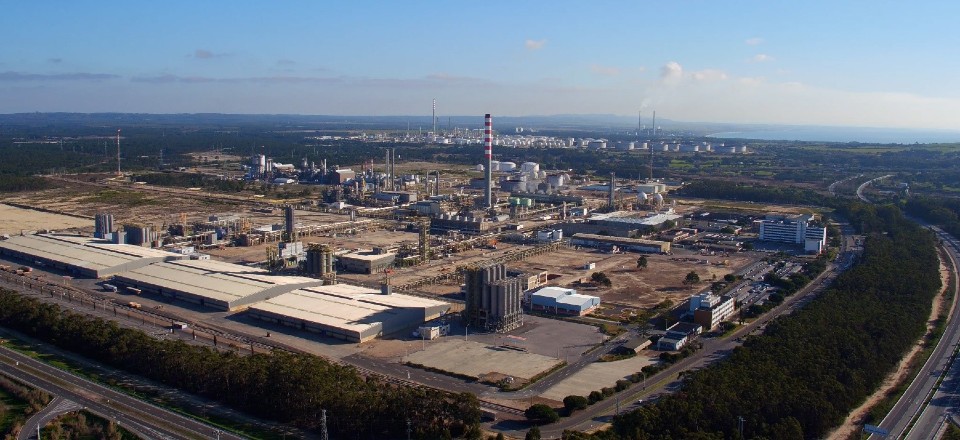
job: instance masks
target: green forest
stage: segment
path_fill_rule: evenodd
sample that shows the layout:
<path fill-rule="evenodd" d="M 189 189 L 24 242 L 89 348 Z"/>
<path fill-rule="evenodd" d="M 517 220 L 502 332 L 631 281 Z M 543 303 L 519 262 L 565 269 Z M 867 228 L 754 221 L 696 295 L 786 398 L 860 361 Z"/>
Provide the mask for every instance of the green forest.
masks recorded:
<path fill-rule="evenodd" d="M 461 435 L 471 429 L 475 431 L 480 418 L 478 400 L 471 394 L 452 394 L 430 389 L 391 385 L 377 378 L 360 376 L 352 367 L 333 364 L 316 356 L 283 352 L 242 356 L 232 351 L 218 351 L 211 348 L 189 345 L 181 341 L 157 340 L 139 330 L 120 328 L 117 323 L 74 313 L 53 304 L 45 304 L 10 290 L 0 290 L 0 325 L 15 329 L 92 359 L 222 403 L 253 415 L 309 429 L 319 428 L 321 411 L 326 409 L 328 429 L 332 437 L 366 439 L 397 438 L 405 436 L 408 419 L 416 438 L 430 439 Z"/>
<path fill-rule="evenodd" d="M 743 438 L 801 439 L 821 438 L 869 395 L 923 333 L 933 297 L 941 287 L 934 236 L 905 218 L 896 207 L 853 204 L 841 209 L 841 214 L 857 225 L 862 225 L 867 238 L 862 262 L 838 277 L 832 287 L 800 311 L 774 321 L 763 335 L 750 337 L 726 360 L 687 376 L 682 390 L 653 404 L 615 418 L 613 428 L 593 435 L 577 434 L 573 438 L 612 439 L 741 439 L 737 421 L 743 416 Z"/>

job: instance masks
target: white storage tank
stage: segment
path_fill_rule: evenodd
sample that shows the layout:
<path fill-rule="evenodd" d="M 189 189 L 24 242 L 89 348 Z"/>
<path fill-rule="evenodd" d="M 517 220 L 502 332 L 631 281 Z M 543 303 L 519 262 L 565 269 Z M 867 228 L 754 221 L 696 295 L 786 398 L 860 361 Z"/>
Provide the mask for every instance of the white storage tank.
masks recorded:
<path fill-rule="evenodd" d="M 539 165 L 538 163 L 530 162 L 524 162 L 521 166 L 521 172 L 526 173 L 531 173 L 535 174 L 539 172 Z"/>

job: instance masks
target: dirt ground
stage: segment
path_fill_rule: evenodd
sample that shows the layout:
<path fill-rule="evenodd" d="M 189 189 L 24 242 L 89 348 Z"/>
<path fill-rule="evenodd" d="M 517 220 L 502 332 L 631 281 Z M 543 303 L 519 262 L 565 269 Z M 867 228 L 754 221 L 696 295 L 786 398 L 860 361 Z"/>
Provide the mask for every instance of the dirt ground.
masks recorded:
<path fill-rule="evenodd" d="M 507 267 L 528 270 L 543 270 L 562 276 L 551 281 L 551 285 L 578 288 L 575 282 L 582 278 L 589 278 L 593 272 L 603 272 L 611 279 L 612 287 L 593 290 L 577 289 L 580 293 L 599 296 L 603 303 L 613 303 L 642 308 L 652 307 L 666 299 L 670 299 L 676 304 L 707 286 L 714 278 L 719 279 L 752 261 L 748 254 L 736 254 L 726 257 L 701 257 L 692 252 L 678 251 L 673 256 L 646 254 L 648 265 L 645 269 L 637 269 L 637 260 L 641 254 L 633 253 L 615 254 L 603 253 L 585 249 L 577 250 L 570 248 L 531 258 L 523 262 L 513 263 Z M 690 271 L 696 271 L 702 281 L 694 285 L 684 285 L 683 280 Z M 712 262 L 727 260 L 726 266 L 698 263 L 691 260 Z M 584 263 L 595 262 L 596 268 L 589 270 L 583 269 Z"/>
<path fill-rule="evenodd" d="M 4 204 L 0 204 L 0 234 L 18 234 L 23 231 L 50 230 L 58 231 L 71 228 L 81 228 L 93 225 L 93 220 L 89 219 L 25 209 Z"/>

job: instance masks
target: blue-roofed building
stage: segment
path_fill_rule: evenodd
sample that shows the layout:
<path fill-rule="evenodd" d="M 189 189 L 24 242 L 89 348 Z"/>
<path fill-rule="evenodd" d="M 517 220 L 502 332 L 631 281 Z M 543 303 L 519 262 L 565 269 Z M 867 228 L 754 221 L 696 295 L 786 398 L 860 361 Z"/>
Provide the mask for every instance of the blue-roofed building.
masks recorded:
<path fill-rule="evenodd" d="M 600 297 L 579 294 L 573 289 L 564 288 L 549 286 L 534 292 L 525 294 L 525 300 L 530 308 L 535 311 L 540 311 L 562 315 L 582 316 L 588 313 L 600 305 Z"/>

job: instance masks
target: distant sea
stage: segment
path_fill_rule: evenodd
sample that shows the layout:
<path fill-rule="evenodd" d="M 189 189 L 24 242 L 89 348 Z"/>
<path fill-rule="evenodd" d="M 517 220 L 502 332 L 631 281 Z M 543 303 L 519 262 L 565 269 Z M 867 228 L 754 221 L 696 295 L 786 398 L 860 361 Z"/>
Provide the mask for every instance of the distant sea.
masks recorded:
<path fill-rule="evenodd" d="M 888 144 L 941 143 L 953 143 L 960 142 L 960 131 L 940 130 L 920 130 L 884 128 L 801 126 L 797 127 L 715 133 L 707 136 L 713 138 L 792 141 L 833 142 L 847 143 L 851 142 Z"/>

